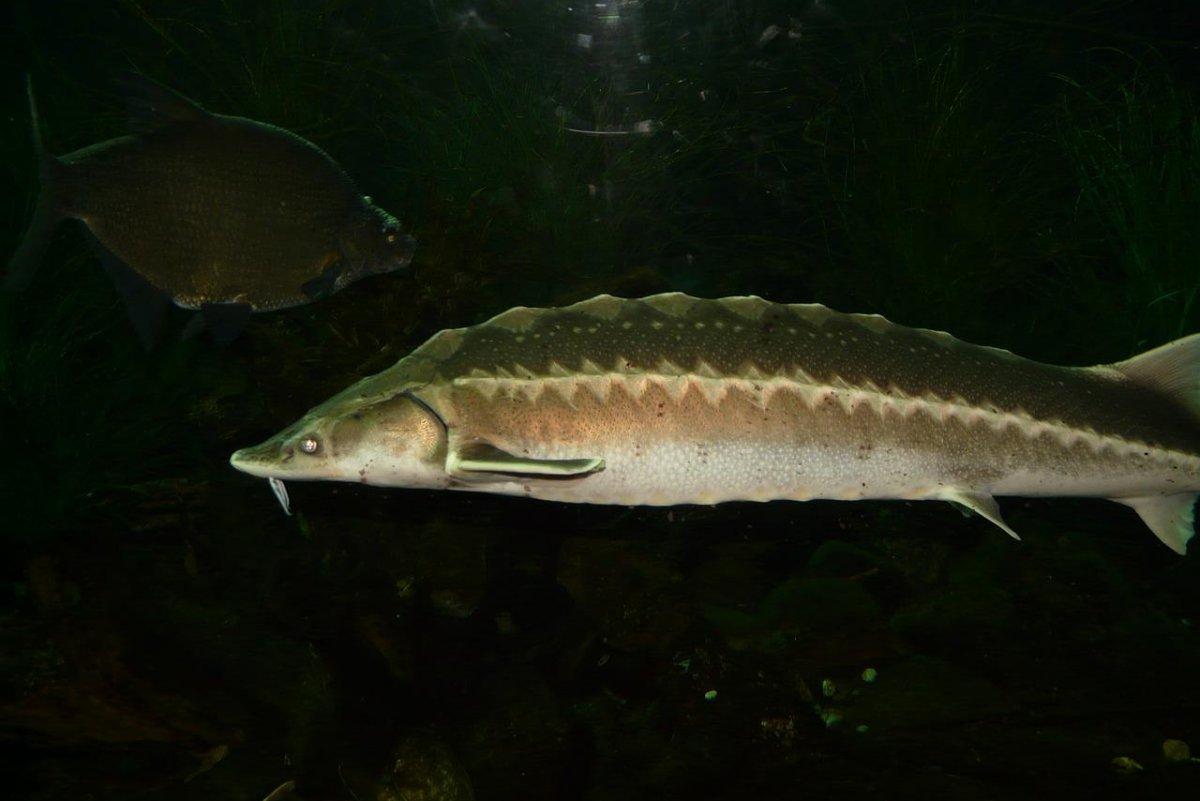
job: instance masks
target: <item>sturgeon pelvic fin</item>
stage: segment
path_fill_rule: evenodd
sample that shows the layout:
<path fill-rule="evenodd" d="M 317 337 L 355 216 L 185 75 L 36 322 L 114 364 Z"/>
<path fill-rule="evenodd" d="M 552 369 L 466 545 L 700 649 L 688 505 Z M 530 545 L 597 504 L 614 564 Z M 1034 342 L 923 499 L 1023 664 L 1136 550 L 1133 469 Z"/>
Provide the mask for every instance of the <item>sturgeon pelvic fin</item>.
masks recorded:
<path fill-rule="evenodd" d="M 1019 541 L 1020 537 L 1003 519 L 997 501 L 990 493 L 955 489 L 942 495 L 941 499 L 964 507 L 988 520 L 1000 528 L 1013 538 Z"/>
<path fill-rule="evenodd" d="M 452 446 L 447 454 L 446 471 L 454 476 L 464 473 L 490 473 L 511 476 L 541 478 L 568 478 L 585 476 L 603 469 L 605 460 L 598 458 L 568 459 L 551 460 L 516 456 L 484 442 L 475 442 Z"/>
<path fill-rule="evenodd" d="M 1132 507 L 1139 515 L 1143 521 L 1160 540 L 1178 554 L 1182 555 L 1186 554 L 1187 544 L 1194 532 L 1194 514 L 1193 507 L 1198 495 L 1197 493 L 1181 493 L 1172 495 L 1131 498 L 1115 498 L 1111 500 Z"/>

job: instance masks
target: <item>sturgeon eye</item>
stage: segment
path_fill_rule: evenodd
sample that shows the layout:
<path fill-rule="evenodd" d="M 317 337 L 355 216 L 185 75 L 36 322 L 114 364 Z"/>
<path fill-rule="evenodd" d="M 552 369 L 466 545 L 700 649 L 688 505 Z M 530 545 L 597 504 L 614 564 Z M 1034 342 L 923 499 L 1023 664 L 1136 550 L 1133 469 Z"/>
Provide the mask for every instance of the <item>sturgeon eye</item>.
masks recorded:
<path fill-rule="evenodd" d="M 319 448 L 319 442 L 315 437 L 309 436 L 302 439 L 299 443 L 300 450 L 306 454 L 312 455 L 318 452 Z"/>

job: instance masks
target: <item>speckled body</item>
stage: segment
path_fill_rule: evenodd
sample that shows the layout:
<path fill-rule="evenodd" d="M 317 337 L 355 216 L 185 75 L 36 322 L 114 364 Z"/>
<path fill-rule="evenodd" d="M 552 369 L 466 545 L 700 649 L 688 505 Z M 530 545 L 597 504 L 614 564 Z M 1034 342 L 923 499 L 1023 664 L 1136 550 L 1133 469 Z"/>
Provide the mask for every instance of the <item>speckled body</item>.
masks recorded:
<path fill-rule="evenodd" d="M 606 469 L 583 479 L 466 484 L 468 488 L 568 501 L 654 505 L 787 498 L 939 498 L 950 488 L 978 488 L 994 494 L 1124 496 L 1200 488 L 1200 428 L 1186 409 L 1108 369 L 1046 366 L 997 349 L 966 344 L 943 333 L 896 326 L 877 316 L 840 314 L 817 305 L 781 305 L 750 297 L 711 301 L 669 295 L 640 301 L 603 298 L 552 311 L 515 310 L 474 328 L 444 332 L 391 370 L 371 380 L 371 387 L 404 386 L 439 415 L 455 438 L 487 441 L 506 451 L 535 458 L 602 457 Z"/>
<path fill-rule="evenodd" d="M 359 220 L 367 220 L 373 211 L 341 168 L 319 148 L 284 129 L 243 118 L 207 114 L 197 120 L 170 124 L 146 133 L 109 140 L 61 157 L 56 173 L 61 214 L 82 220 L 102 244 L 150 283 L 168 293 L 180 307 L 197 308 L 203 303 L 247 303 L 257 312 L 311 302 L 301 287 L 344 257 L 344 244 Z M 340 283 L 352 276 L 347 270 Z"/>

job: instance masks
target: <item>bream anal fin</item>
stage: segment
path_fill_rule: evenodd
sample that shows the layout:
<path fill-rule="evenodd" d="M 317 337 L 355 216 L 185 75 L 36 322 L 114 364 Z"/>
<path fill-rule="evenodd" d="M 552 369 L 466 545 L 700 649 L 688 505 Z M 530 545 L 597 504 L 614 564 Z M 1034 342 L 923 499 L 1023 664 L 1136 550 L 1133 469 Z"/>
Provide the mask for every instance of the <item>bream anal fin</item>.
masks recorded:
<path fill-rule="evenodd" d="M 1020 536 L 1003 520 L 997 501 L 990 493 L 965 490 L 952 490 L 941 495 L 941 499 L 964 507 L 990 521 L 1016 540 L 1020 540 Z"/>
<path fill-rule="evenodd" d="M 149 350 L 156 342 L 171 301 L 168 294 L 152 284 L 122 261 L 108 249 L 89 231 L 89 238 L 101 262 L 103 268 L 115 285 L 124 302 L 129 316 L 144 347 Z"/>
<path fill-rule="evenodd" d="M 220 346 L 225 346 L 234 341 L 244 328 L 249 319 L 253 309 L 248 303 L 203 303 L 199 312 L 214 343 Z"/>
<path fill-rule="evenodd" d="M 1172 495 L 1129 498 L 1112 498 L 1117 502 L 1131 507 L 1137 512 L 1143 521 L 1160 540 L 1178 554 L 1182 555 L 1186 553 L 1188 542 L 1194 534 L 1194 504 L 1198 496 L 1198 493 L 1181 493 Z"/>

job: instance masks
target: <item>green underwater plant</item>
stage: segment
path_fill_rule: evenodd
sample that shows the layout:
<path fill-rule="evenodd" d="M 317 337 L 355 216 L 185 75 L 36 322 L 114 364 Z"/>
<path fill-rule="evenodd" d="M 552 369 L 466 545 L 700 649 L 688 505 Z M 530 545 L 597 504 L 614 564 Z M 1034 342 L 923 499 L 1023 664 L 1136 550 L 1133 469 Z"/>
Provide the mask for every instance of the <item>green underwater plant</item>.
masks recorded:
<path fill-rule="evenodd" d="M 997 63 L 959 32 L 912 31 L 903 43 L 863 42 L 857 72 L 847 79 L 838 100 L 811 127 L 810 136 L 822 142 L 822 162 L 829 202 L 821 207 L 830 262 L 819 278 L 820 291 L 839 301 L 925 326 L 945 328 L 965 337 L 978 339 L 997 329 L 988 310 L 996 299 L 1016 294 L 1037 265 L 1034 231 L 1050 190 L 1031 162 L 1020 127 L 1026 123 L 997 110 Z"/>
<path fill-rule="evenodd" d="M 148 356 L 134 338 L 115 296 L 95 262 L 79 248 L 72 254 L 53 253 L 38 286 L 25 295 L 0 297 L 0 419 L 3 423 L 6 457 L 0 470 L 6 536 L 18 541 L 35 541 L 68 529 L 89 528 L 103 518 L 122 518 L 148 494 L 157 494 L 197 460 L 197 441 L 188 418 L 203 369 L 195 363 L 195 348 L 187 344 L 167 344 Z"/>
<path fill-rule="evenodd" d="M 1139 68 L 1133 77 L 1120 82 L 1111 92 L 1101 94 L 1065 77 L 1069 90 L 1061 105 L 1057 137 L 1078 181 L 1077 218 L 1107 251 L 1070 273 L 1073 288 L 1088 290 L 1087 301 L 1111 325 L 1119 325 L 1124 341 L 1119 344 L 1131 353 L 1185 335 L 1200 325 L 1196 303 L 1200 280 L 1196 259 L 1200 244 L 1200 132 L 1195 102 L 1186 88 L 1176 85 L 1166 74 Z"/>

